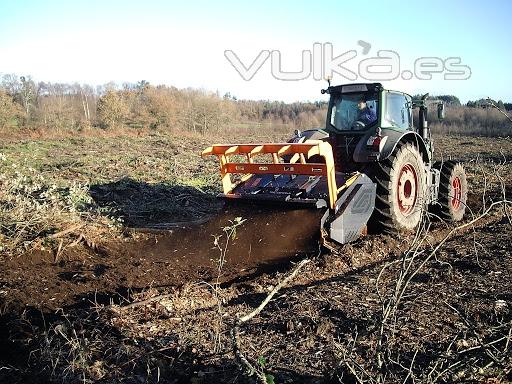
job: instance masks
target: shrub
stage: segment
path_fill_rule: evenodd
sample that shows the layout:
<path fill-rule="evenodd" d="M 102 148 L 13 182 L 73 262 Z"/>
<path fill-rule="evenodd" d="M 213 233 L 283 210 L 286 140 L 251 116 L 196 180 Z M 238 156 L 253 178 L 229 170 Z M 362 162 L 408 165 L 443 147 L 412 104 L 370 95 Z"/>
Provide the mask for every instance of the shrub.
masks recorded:
<path fill-rule="evenodd" d="M 120 126 L 125 121 L 128 116 L 129 112 L 128 106 L 120 92 L 109 91 L 98 100 L 97 111 L 98 121 L 103 128 L 114 128 Z"/>
<path fill-rule="evenodd" d="M 21 106 L 15 103 L 10 95 L 0 90 L 0 129 L 7 127 L 11 122 L 18 120 L 21 116 L 23 112 Z"/>

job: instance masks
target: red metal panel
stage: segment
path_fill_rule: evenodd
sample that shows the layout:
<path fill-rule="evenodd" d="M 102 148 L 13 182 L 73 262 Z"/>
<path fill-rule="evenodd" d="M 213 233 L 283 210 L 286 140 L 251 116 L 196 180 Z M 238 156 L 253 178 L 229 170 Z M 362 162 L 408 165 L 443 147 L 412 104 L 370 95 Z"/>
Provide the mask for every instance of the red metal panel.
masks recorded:
<path fill-rule="evenodd" d="M 327 175 L 327 170 L 326 165 L 321 163 L 311 163 L 303 164 L 297 163 L 291 164 L 285 163 L 281 164 L 247 163 L 226 163 L 224 166 L 224 172 L 236 174 L 291 174 L 314 175 Z"/>

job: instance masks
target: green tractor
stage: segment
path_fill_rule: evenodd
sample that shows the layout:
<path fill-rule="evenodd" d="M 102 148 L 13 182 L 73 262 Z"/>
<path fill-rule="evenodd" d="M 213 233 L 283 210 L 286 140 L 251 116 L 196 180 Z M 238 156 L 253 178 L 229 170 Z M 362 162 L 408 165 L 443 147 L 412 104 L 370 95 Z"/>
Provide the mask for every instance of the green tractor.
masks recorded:
<path fill-rule="evenodd" d="M 214 145 L 203 151 L 203 156 L 216 155 L 219 159 L 225 198 L 256 202 L 271 202 L 279 204 L 291 204 L 325 210 L 321 223 L 323 238 L 343 244 L 356 239 L 369 227 L 377 231 L 391 233 L 415 229 L 428 209 L 446 221 L 460 221 L 465 213 L 468 188 L 465 171 L 461 163 L 450 161 L 433 163 L 433 142 L 427 119 L 429 106 L 435 108 L 440 119 L 444 118 L 444 104 L 440 101 L 428 99 L 428 94 L 417 100 L 402 92 L 387 90 L 379 83 L 365 83 L 333 86 L 323 89 L 321 93 L 330 95 L 325 128 L 297 132 L 287 143 Z M 234 184 L 231 174 L 242 174 L 241 179 Z M 416 124 L 413 113 L 414 109 L 418 110 Z M 259 159 L 263 156 L 268 156 L 264 162 Z"/>

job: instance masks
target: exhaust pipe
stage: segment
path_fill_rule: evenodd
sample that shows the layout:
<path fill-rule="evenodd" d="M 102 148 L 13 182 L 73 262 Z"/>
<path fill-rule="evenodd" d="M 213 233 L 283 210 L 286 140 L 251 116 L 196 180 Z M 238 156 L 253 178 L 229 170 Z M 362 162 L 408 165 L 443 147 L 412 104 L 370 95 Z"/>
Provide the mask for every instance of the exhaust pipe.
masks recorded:
<path fill-rule="evenodd" d="M 429 141 L 428 126 L 428 109 L 426 105 L 426 100 L 430 94 L 426 93 L 428 94 L 423 95 L 421 99 L 422 102 L 419 109 L 418 134 L 419 133 L 425 141 Z"/>

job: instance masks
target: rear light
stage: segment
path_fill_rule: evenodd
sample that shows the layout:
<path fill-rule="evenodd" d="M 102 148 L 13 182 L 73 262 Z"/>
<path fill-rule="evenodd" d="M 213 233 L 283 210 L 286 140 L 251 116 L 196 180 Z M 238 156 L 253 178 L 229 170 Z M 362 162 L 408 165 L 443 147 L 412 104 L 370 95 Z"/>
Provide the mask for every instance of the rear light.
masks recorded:
<path fill-rule="evenodd" d="M 380 136 L 370 136 L 367 142 L 367 149 L 373 152 L 381 152 L 387 140 L 387 136 L 382 136 L 378 135 Z"/>
<path fill-rule="evenodd" d="M 372 143 L 372 149 L 375 151 L 379 151 L 380 147 L 380 144 L 382 140 L 382 137 L 380 136 L 376 136 L 378 137 L 375 137 Z"/>

